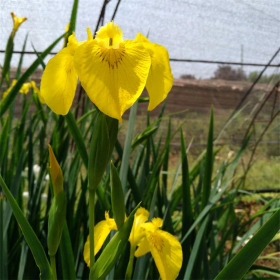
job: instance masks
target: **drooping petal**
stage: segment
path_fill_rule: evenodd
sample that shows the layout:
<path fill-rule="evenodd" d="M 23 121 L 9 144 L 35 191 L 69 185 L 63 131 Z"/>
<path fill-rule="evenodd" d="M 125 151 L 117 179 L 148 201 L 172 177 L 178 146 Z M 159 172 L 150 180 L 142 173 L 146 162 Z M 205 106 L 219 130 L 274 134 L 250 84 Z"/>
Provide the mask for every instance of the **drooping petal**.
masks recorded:
<path fill-rule="evenodd" d="M 172 235 L 167 232 L 161 230 L 157 230 L 154 232 L 147 232 L 147 241 L 148 241 L 151 253 L 154 259 L 162 280 L 175 280 L 177 277 L 181 268 L 182 264 L 183 255 L 182 254 L 182 249 L 181 245 L 177 239 Z"/>
<path fill-rule="evenodd" d="M 136 257 L 140 257 L 144 255 L 149 252 L 150 252 L 150 248 L 149 243 L 146 237 L 144 237 L 139 244 L 137 250 L 135 252 L 134 256 Z"/>
<path fill-rule="evenodd" d="M 139 32 L 134 40 L 142 43 L 149 53 L 151 57 L 151 66 L 146 86 L 150 99 L 148 110 L 152 110 L 166 98 L 173 85 L 173 76 L 171 72 L 171 69 L 169 61 L 169 55 L 167 50 L 162 46 L 155 43 L 151 43 L 145 36 L 140 33 Z"/>
<path fill-rule="evenodd" d="M 43 98 L 46 103 L 56 114 L 65 115 L 68 113 L 73 102 L 74 97 L 77 85 L 78 76 L 74 66 L 73 60 L 73 56 L 76 48 L 74 46 L 73 47 L 69 36 L 69 42 L 70 46 L 63 49 L 49 61 L 46 67 L 42 76 L 41 85 L 40 91 Z"/>
<path fill-rule="evenodd" d="M 92 102 L 104 113 L 109 116 L 120 120 L 124 112 L 131 107 L 141 94 L 145 86 L 149 71 L 151 61 L 148 53 L 142 45 L 131 40 L 127 40 L 120 44 L 118 49 L 106 48 L 96 40 L 90 40 L 78 48 L 74 57 L 74 62 L 82 85 Z"/>
<path fill-rule="evenodd" d="M 109 218 L 109 216 L 107 212 L 106 211 L 105 216 L 106 219 L 98 223 L 94 228 L 94 254 L 96 255 L 99 251 L 104 243 L 106 239 L 112 230 L 117 230 L 117 227 L 115 222 L 114 219 Z M 88 237 L 84 247 L 84 259 L 88 266 L 89 268 L 90 266 L 90 244 L 89 235 Z"/>

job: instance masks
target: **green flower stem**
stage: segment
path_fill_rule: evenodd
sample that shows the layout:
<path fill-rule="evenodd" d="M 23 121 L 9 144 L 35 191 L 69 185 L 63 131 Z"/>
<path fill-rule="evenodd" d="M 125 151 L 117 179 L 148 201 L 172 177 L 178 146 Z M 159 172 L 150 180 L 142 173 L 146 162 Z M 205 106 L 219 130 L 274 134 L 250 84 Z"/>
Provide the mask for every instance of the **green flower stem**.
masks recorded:
<path fill-rule="evenodd" d="M 53 280 L 57 280 L 56 266 L 56 262 L 55 255 L 51 256 L 50 257 L 51 267 L 53 276 Z"/>
<path fill-rule="evenodd" d="M 125 277 L 126 280 L 130 280 L 132 276 L 133 268 L 134 259 L 135 247 L 131 248 L 133 247 L 131 245 L 130 252 L 130 256 L 129 261 L 126 272 Z"/>
<path fill-rule="evenodd" d="M 89 223 L 90 241 L 90 268 L 92 268 L 95 262 L 94 249 L 94 228 L 95 220 L 94 222 L 95 216 L 94 218 L 95 206 L 95 190 L 89 190 Z"/>

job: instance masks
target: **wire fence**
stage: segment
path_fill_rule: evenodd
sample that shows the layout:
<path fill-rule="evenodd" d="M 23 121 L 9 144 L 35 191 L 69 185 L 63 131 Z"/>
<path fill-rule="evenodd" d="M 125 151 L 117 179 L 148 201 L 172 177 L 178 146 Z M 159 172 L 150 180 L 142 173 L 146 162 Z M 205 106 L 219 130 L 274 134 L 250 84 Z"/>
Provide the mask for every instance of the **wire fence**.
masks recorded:
<path fill-rule="evenodd" d="M 243 62 L 222 61 L 213 60 L 193 59 L 174 58 L 170 58 L 170 61 L 174 62 L 178 62 L 197 63 L 214 64 L 231 65 L 242 66 L 263 67 L 267 66 L 268 67 L 280 67 L 280 63 L 278 64 L 272 64 L 268 65 L 263 63 L 259 63 Z M 13 53 L 18 54 L 36 55 L 36 53 L 33 51 L 23 51 L 25 52 L 19 51 L 13 51 Z M 55 55 L 58 53 L 56 52 L 51 52 L 50 55 Z M 0 53 L 5 53 L 5 50 L 0 50 Z M 40 54 L 43 52 L 37 52 L 37 54 Z"/>

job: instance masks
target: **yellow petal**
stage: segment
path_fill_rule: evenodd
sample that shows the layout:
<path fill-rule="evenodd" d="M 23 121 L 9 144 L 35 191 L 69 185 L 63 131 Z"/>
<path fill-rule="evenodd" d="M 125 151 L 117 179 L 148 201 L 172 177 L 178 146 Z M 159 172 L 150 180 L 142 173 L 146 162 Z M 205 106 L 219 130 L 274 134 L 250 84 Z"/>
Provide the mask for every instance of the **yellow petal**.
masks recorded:
<path fill-rule="evenodd" d="M 153 218 L 151 222 L 145 223 L 141 225 L 141 228 L 146 231 L 149 232 L 155 232 L 158 228 L 162 227 L 163 221 L 161 218 Z"/>
<path fill-rule="evenodd" d="M 91 32 L 90 28 L 87 28 L 87 41 L 89 41 L 93 40 L 93 36 Z"/>
<path fill-rule="evenodd" d="M 121 42 L 123 42 L 123 35 L 122 31 L 119 27 L 118 25 L 114 24 L 114 22 L 112 21 L 103 26 L 102 26 L 96 34 L 96 40 L 101 43 L 102 43 L 102 46 L 106 48 L 111 48 L 118 49 L 119 47 Z"/>
<path fill-rule="evenodd" d="M 150 65 L 150 57 L 148 53 L 141 44 L 128 40 L 121 43 L 119 49 L 105 48 L 96 40 L 91 40 L 79 47 L 76 52 L 74 58 L 74 62 L 82 85 L 92 102 L 104 113 L 109 116 L 120 120 L 124 112 L 131 107 L 141 94 L 145 86 L 149 71 Z"/>
<path fill-rule="evenodd" d="M 2 98 L 3 99 L 7 98 L 6 97 L 17 82 L 17 80 L 13 80 L 12 85 L 3 93 Z"/>
<path fill-rule="evenodd" d="M 39 99 L 40 103 L 45 104 L 45 102 L 41 94 L 39 89 L 36 85 L 35 81 L 31 81 L 31 87 L 32 87 L 35 94 L 37 94 L 37 95 Z"/>
<path fill-rule="evenodd" d="M 12 11 L 11 14 L 13 21 L 14 25 L 13 30 L 16 32 L 21 24 L 28 19 L 26 17 L 20 18 L 16 16 Z"/>
<path fill-rule="evenodd" d="M 139 32 L 134 40 L 142 43 L 149 53 L 151 57 L 151 66 L 146 86 L 150 99 L 148 110 L 152 110 L 166 98 L 173 85 L 173 74 L 172 76 L 169 60 L 169 55 L 167 50 L 162 46 L 151 42 L 144 36 Z"/>
<path fill-rule="evenodd" d="M 5 99 L 8 94 L 10 90 L 9 88 L 3 93 L 2 98 L 3 99 Z"/>
<path fill-rule="evenodd" d="M 29 83 L 24 83 L 21 88 L 19 92 L 23 94 L 27 94 L 28 93 L 31 86 L 31 84 Z"/>
<path fill-rule="evenodd" d="M 141 207 L 136 211 L 132 228 L 131 233 L 129 238 L 130 244 L 131 242 L 131 247 L 136 247 L 145 234 L 144 230 L 140 227 L 148 220 L 149 216 L 149 213 L 145 208 Z"/>
<path fill-rule="evenodd" d="M 160 218 L 154 218 L 152 219 L 152 223 L 155 227 L 155 229 L 157 229 L 161 227 L 162 227 L 163 223 L 163 220 Z"/>
<path fill-rule="evenodd" d="M 137 250 L 135 252 L 134 256 L 136 257 L 140 257 L 144 255 L 149 252 L 150 252 L 150 248 L 149 243 L 146 237 L 142 239 L 138 246 Z"/>
<path fill-rule="evenodd" d="M 147 240 L 149 244 L 151 253 L 154 259 L 162 280 L 172 280 L 176 279 L 178 275 L 182 265 L 183 256 L 182 253 L 182 249 L 181 245 L 177 239 L 172 235 L 167 232 L 161 230 L 157 230 L 153 233 L 147 233 Z"/>
<path fill-rule="evenodd" d="M 57 114 L 64 115 L 68 113 L 73 102 L 74 97 L 77 85 L 78 76 L 73 63 L 73 55 L 75 51 L 75 47 L 71 46 L 72 47 L 67 47 L 63 49 L 49 61 L 46 67 L 42 76 L 40 92 L 44 100 L 51 110 Z"/>
<path fill-rule="evenodd" d="M 54 154 L 51 146 L 49 144 L 49 151 L 50 167 L 51 179 L 52 179 L 54 194 L 55 196 L 63 190 L 63 174 L 61 169 L 58 163 Z"/>
<path fill-rule="evenodd" d="M 115 222 L 114 219 L 109 218 L 109 216 L 107 212 L 106 211 L 105 216 L 106 219 L 98 223 L 94 228 L 94 254 L 96 255 L 99 251 L 104 243 L 109 234 L 112 230 L 117 230 L 117 227 Z M 88 237 L 84 247 L 84 259 L 88 266 L 89 268 L 90 266 L 90 246 L 89 235 Z"/>

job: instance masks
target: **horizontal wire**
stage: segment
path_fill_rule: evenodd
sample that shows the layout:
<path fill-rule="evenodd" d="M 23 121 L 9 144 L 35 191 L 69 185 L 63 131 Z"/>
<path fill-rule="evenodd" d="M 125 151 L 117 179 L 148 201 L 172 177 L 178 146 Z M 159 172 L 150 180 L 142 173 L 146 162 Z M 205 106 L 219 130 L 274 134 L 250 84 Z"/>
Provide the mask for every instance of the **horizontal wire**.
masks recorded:
<path fill-rule="evenodd" d="M 233 62 L 227 61 L 220 61 L 210 60 L 206 60 L 196 59 L 198 60 L 192 59 L 184 59 L 170 58 L 170 61 L 175 62 L 182 62 L 197 63 L 216 64 L 234 65 L 247 66 L 258 66 L 262 67 L 263 66 L 267 66 L 267 65 L 268 64 L 258 63 Z M 13 53 L 18 54 L 27 54 L 32 55 L 37 54 L 33 51 L 23 51 L 25 52 L 19 51 L 13 51 Z M 267 67 L 280 67 L 280 63 L 278 64 L 271 64 Z M 48 54 L 51 55 L 55 55 L 58 53 L 56 52 L 52 52 Z M 0 53 L 5 53 L 5 50 L 0 50 Z M 37 52 L 40 54 L 43 52 Z"/>

